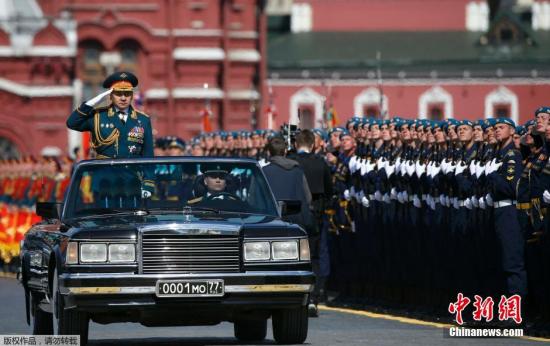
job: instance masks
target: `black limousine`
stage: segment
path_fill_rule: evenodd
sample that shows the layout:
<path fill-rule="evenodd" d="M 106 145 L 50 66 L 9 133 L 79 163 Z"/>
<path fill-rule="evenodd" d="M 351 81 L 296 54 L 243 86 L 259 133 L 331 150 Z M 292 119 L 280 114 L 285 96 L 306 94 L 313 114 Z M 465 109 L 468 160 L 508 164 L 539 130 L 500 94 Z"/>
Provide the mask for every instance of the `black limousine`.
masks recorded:
<path fill-rule="evenodd" d="M 248 159 L 167 157 L 144 159 L 90 160 L 77 163 L 63 204 L 38 203 L 37 212 L 44 220 L 29 229 L 21 246 L 21 282 L 25 292 L 27 320 L 34 334 L 80 335 L 82 344 L 87 343 L 89 320 L 103 324 L 122 322 L 136 322 L 146 326 L 175 326 L 214 325 L 226 320 L 233 323 L 235 338 L 244 341 L 258 341 L 266 338 L 267 320 L 272 317 L 273 337 L 278 344 L 302 343 L 307 339 L 308 321 L 307 303 L 314 279 L 311 267 L 308 239 L 305 231 L 297 225 L 283 221 L 284 215 L 300 212 L 300 203 L 296 201 L 276 201 L 258 163 Z"/>

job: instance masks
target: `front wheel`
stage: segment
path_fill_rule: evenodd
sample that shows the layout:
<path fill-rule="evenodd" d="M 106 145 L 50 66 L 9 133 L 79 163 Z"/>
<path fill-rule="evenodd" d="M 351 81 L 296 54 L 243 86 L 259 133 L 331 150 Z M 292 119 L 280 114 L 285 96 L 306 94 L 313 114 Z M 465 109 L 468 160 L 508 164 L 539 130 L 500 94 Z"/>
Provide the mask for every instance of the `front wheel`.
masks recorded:
<path fill-rule="evenodd" d="M 301 344 L 306 340 L 308 331 L 308 310 L 306 305 L 298 308 L 281 310 L 274 313 L 272 319 L 273 333 L 275 341 L 279 344 Z"/>
<path fill-rule="evenodd" d="M 57 267 L 54 271 L 52 290 L 52 300 L 51 298 L 53 317 L 53 335 L 79 335 L 81 345 L 85 345 L 87 343 L 88 335 L 88 326 L 89 326 L 87 314 L 73 310 L 64 310 L 64 301 L 59 291 Z"/>
<path fill-rule="evenodd" d="M 30 303 L 30 317 L 32 333 L 34 335 L 49 335 L 53 334 L 52 314 L 44 311 L 39 308 L 38 300 L 37 295 L 33 293 L 29 293 Z"/>

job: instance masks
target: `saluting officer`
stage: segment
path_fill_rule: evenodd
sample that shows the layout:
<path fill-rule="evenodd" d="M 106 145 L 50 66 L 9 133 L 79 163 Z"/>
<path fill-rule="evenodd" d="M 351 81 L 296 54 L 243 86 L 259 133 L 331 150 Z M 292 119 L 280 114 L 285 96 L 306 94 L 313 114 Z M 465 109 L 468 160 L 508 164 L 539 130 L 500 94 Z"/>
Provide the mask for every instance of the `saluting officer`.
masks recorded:
<path fill-rule="evenodd" d="M 150 117 L 132 107 L 133 89 L 139 84 L 136 76 L 129 72 L 116 72 L 108 77 L 103 84 L 107 91 L 82 104 L 72 112 L 67 121 L 68 128 L 82 132 L 87 131 L 91 132 L 91 144 L 100 159 L 111 158 L 153 157 L 153 147 L 154 147 Z M 105 107 L 94 108 L 110 95 L 111 104 Z"/>
<path fill-rule="evenodd" d="M 86 102 L 73 111 L 67 120 L 68 128 L 82 132 L 87 131 L 91 132 L 91 146 L 96 151 L 98 159 L 143 157 L 153 157 L 153 150 L 154 146 L 151 122 L 149 116 L 133 108 L 132 104 L 134 88 L 139 84 L 136 76 L 129 72 L 116 72 L 105 79 L 102 86 L 108 90 Z M 144 172 L 142 183 L 142 197 L 150 197 L 155 187 L 152 177 L 153 172 Z M 107 106 L 96 108 L 109 95 L 111 103 Z"/>

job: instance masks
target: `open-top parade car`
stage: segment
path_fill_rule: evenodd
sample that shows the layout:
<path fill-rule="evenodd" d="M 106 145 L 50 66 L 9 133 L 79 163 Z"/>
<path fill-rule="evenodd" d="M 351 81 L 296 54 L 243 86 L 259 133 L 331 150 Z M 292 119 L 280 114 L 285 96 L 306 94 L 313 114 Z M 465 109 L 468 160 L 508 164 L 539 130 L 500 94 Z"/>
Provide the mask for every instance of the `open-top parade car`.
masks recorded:
<path fill-rule="evenodd" d="M 21 280 L 25 291 L 27 319 L 35 334 L 51 334 L 80 335 L 83 344 L 87 341 L 89 320 L 103 324 L 118 322 L 137 322 L 147 326 L 215 325 L 223 321 L 233 322 L 235 338 L 245 341 L 263 340 L 266 336 L 267 320 L 272 317 L 274 339 L 279 343 L 303 343 L 307 337 L 308 321 L 307 303 L 314 279 L 312 271 L 306 232 L 298 226 L 281 220 L 282 215 L 300 212 L 300 204 L 295 201 L 276 201 L 257 161 L 245 159 L 173 158 L 83 161 L 75 166 L 71 182 L 63 204 L 39 203 L 36 212 L 46 220 L 35 225 L 28 231 L 21 246 Z M 147 182 L 153 182 L 152 196 L 146 195 Z"/>

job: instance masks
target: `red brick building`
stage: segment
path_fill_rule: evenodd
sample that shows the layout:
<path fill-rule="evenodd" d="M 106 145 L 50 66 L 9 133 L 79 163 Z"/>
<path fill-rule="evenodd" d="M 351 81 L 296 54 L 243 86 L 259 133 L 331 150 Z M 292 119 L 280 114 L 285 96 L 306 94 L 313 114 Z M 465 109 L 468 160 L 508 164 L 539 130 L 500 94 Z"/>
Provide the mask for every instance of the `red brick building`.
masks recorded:
<path fill-rule="evenodd" d="M 73 106 L 99 93 L 104 76 L 116 70 L 129 70 L 138 74 L 140 107 L 152 117 L 154 128 L 158 135 L 176 134 L 186 138 L 201 132 L 201 113 L 207 101 L 212 112 L 213 129 L 237 129 L 263 125 L 257 115 L 265 78 L 264 55 L 265 17 L 263 13 L 263 1 L 257 0 L 21 0 L 0 1 L 0 32 L 0 99 L 4 105 L 0 110 L 0 149 L 8 153 L 38 154 L 46 146 L 52 146 L 64 152 L 80 144 L 80 134 L 66 131 L 65 121 Z"/>
<path fill-rule="evenodd" d="M 271 88 L 271 99 L 279 113 L 275 121 L 275 128 L 285 121 L 298 122 L 297 113 L 301 111 L 300 127 L 319 127 L 324 125 L 326 112 L 332 106 L 341 122 L 353 116 L 395 116 L 440 119 L 446 118 L 471 119 L 498 116 L 506 116 L 522 123 L 533 116 L 533 111 L 541 105 L 550 103 L 550 4 L 549 0 L 503 0 L 499 1 L 463 0 L 295 0 L 277 7 L 267 7 L 273 15 L 269 17 L 268 46 L 268 83 Z"/>

